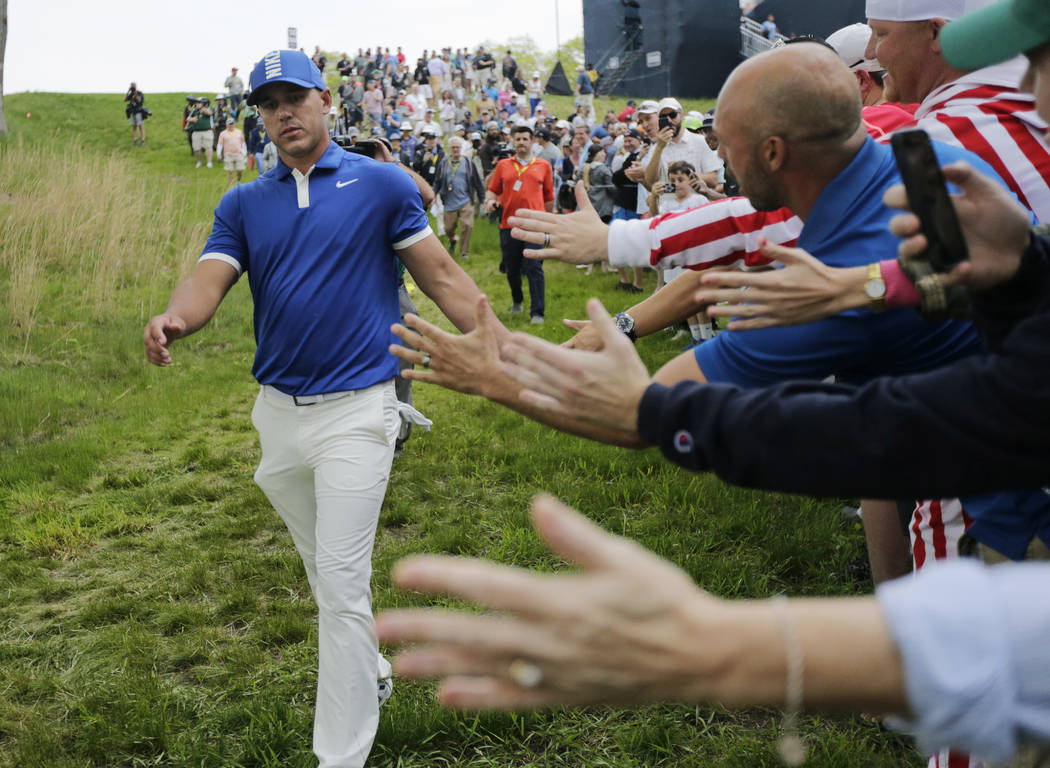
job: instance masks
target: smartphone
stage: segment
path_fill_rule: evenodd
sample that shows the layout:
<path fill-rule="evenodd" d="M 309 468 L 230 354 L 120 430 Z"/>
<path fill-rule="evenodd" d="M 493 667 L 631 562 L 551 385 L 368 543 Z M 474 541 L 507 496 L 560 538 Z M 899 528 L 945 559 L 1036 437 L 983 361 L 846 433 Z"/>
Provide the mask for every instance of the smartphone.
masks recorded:
<path fill-rule="evenodd" d="M 921 130 L 911 130 L 891 134 L 891 144 L 899 171 L 906 190 L 909 207 L 919 218 L 922 232 L 927 239 L 928 246 L 924 255 L 937 272 L 948 272 L 955 264 L 968 259 L 967 247 L 938 161 L 926 132 Z"/>
<path fill-rule="evenodd" d="M 669 113 L 658 118 L 659 129 L 662 130 L 668 128 L 672 126 L 671 115 L 677 113 Z"/>

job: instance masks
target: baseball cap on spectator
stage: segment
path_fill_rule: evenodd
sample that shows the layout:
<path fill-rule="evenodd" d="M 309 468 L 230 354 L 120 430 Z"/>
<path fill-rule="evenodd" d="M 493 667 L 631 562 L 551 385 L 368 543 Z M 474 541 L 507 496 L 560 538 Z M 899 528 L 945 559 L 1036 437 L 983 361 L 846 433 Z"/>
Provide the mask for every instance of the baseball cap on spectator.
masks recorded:
<path fill-rule="evenodd" d="M 671 110 L 681 113 L 684 111 L 678 100 L 672 97 L 665 97 L 658 102 L 657 112 L 661 113 L 667 110 Z"/>
<path fill-rule="evenodd" d="M 571 124 L 567 121 L 563 119 L 559 119 L 556 123 L 556 127 L 560 128 L 571 129 Z"/>
<path fill-rule="evenodd" d="M 225 100 L 225 94 L 219 93 L 220 94 L 216 94 L 215 99 L 218 100 Z"/>
<path fill-rule="evenodd" d="M 350 77 L 345 75 L 340 77 L 341 82 L 346 83 L 344 82 L 349 82 L 350 78 Z"/>
<path fill-rule="evenodd" d="M 489 121 L 486 125 L 486 130 L 490 130 L 494 128 L 499 129 L 499 124 L 495 121 Z"/>
<path fill-rule="evenodd" d="M 425 113 L 434 113 L 434 109 L 432 108 L 426 108 L 425 111 Z"/>
<path fill-rule="evenodd" d="M 715 113 L 715 109 L 713 108 L 704 114 L 703 117 L 702 129 L 708 130 L 713 128 L 713 122 Z"/>
<path fill-rule="evenodd" d="M 371 135 L 376 137 L 383 136 L 383 132 L 380 126 L 373 126 L 371 129 Z"/>
<path fill-rule="evenodd" d="M 505 124 L 502 129 L 502 132 L 506 134 L 510 134 L 511 132 L 511 127 L 509 124 Z"/>
<path fill-rule="evenodd" d="M 468 137 L 469 141 L 481 140 L 481 134 L 477 132 L 471 132 Z"/>
<path fill-rule="evenodd" d="M 683 125 L 688 131 L 695 132 L 701 130 L 703 123 L 703 119 L 701 116 L 691 114 L 683 119 Z"/>
<path fill-rule="evenodd" d="M 357 137 L 359 134 L 359 130 L 356 126 L 352 126 L 347 129 L 346 135 L 350 137 Z"/>
<path fill-rule="evenodd" d="M 626 135 L 636 139 L 640 140 L 642 139 L 642 135 L 636 128 L 632 128 L 628 130 Z"/>
<path fill-rule="evenodd" d="M 657 114 L 660 109 L 660 105 L 655 100 L 644 100 L 637 110 L 638 114 Z"/>
<path fill-rule="evenodd" d="M 635 100 L 631 99 L 628 99 L 626 103 L 628 107 L 629 106 L 635 106 L 636 104 Z"/>
<path fill-rule="evenodd" d="M 989 5 L 992 0 L 866 0 L 865 16 L 869 19 L 898 22 L 913 21 L 921 21 L 940 18 L 950 20 Z"/>
<path fill-rule="evenodd" d="M 978 10 L 950 23 L 942 29 L 941 45 L 944 56 L 953 67 L 969 70 L 978 69 L 1032 50 L 1050 40 L 1050 9 L 1044 0 L 1000 0 L 1002 1 Z"/>
<path fill-rule="evenodd" d="M 406 93 L 405 89 L 399 89 L 398 94 L 401 95 L 405 95 Z"/>
<path fill-rule="evenodd" d="M 826 41 L 837 53 L 850 70 L 879 71 L 883 70 L 876 59 L 866 59 L 864 55 L 871 33 L 871 29 L 867 24 L 856 23 L 840 29 L 831 34 Z"/>
<path fill-rule="evenodd" d="M 425 137 L 436 137 L 438 134 L 436 128 L 428 125 L 429 126 L 424 126 L 421 130 L 421 135 Z"/>
<path fill-rule="evenodd" d="M 399 129 L 403 132 L 412 130 L 412 128 L 411 124 L 406 121 L 406 122 L 402 123 Z"/>
<path fill-rule="evenodd" d="M 323 92 L 327 88 L 318 68 L 304 52 L 284 49 L 271 51 L 262 57 L 253 69 L 249 81 L 251 91 L 246 100 L 249 105 L 255 105 L 258 100 L 258 89 L 271 83 L 280 82 L 287 82 L 303 88 L 314 88 Z"/>
<path fill-rule="evenodd" d="M 549 131 L 544 128 L 539 128 L 535 134 L 537 138 L 546 141 L 550 141 L 551 135 Z"/>

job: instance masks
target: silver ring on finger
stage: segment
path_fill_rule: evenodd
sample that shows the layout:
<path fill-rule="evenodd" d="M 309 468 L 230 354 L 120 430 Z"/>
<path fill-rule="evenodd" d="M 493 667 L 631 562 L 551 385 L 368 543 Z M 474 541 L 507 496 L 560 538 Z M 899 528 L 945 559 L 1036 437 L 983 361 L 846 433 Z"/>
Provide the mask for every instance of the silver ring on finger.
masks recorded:
<path fill-rule="evenodd" d="M 421 364 L 424 369 L 430 368 L 431 359 L 431 355 L 428 353 L 424 353 L 421 360 Z"/>
<path fill-rule="evenodd" d="M 509 664 L 508 671 L 509 676 L 514 683 L 523 688 L 530 689 L 538 687 L 543 682 L 543 673 L 539 666 L 532 662 L 522 659 L 516 659 Z"/>
<path fill-rule="evenodd" d="M 745 285 L 739 287 L 739 292 L 743 292 L 747 291 L 750 287 L 750 286 Z"/>
<path fill-rule="evenodd" d="M 549 248 L 551 243 L 551 234 L 548 232 L 544 232 L 544 248 Z"/>

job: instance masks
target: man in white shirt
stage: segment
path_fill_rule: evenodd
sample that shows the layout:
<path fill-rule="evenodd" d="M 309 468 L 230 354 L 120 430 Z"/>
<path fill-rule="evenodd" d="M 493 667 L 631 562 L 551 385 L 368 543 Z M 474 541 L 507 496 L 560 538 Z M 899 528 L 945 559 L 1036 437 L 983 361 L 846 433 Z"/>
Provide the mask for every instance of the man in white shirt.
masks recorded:
<path fill-rule="evenodd" d="M 710 149 L 703 137 L 685 130 L 683 126 L 684 110 L 676 99 L 667 96 L 659 102 L 657 112 L 659 123 L 654 139 L 653 148 L 646 167 L 644 185 L 649 189 L 658 181 L 667 182 L 667 167 L 678 160 L 690 163 L 704 182 L 711 187 L 717 185 L 719 172 L 724 165 L 716 152 Z M 674 195 L 665 193 L 662 197 L 661 203 L 671 204 Z"/>

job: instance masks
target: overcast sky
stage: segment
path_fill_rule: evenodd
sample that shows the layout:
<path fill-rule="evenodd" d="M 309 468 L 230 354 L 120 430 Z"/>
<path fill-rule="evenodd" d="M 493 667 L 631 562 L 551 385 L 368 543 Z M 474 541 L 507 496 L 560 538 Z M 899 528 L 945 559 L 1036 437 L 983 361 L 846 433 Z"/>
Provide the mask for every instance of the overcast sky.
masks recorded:
<path fill-rule="evenodd" d="M 260 0 L 226 3 L 209 0 L 176 0 L 165 2 L 117 0 L 8 0 L 9 24 L 3 83 L 4 91 L 124 92 L 132 80 L 145 92 L 219 91 L 231 66 L 238 66 L 245 81 L 251 65 L 270 49 L 287 46 L 287 27 L 297 27 L 299 46 L 311 53 L 315 44 L 326 50 L 348 49 L 352 55 L 358 47 L 401 45 L 407 55 L 417 57 L 424 48 L 473 46 L 486 39 L 500 41 L 513 36 L 530 35 L 542 50 L 555 50 L 556 8 L 561 43 L 582 34 L 582 0 L 402 0 L 370 2 L 355 0 Z"/>

